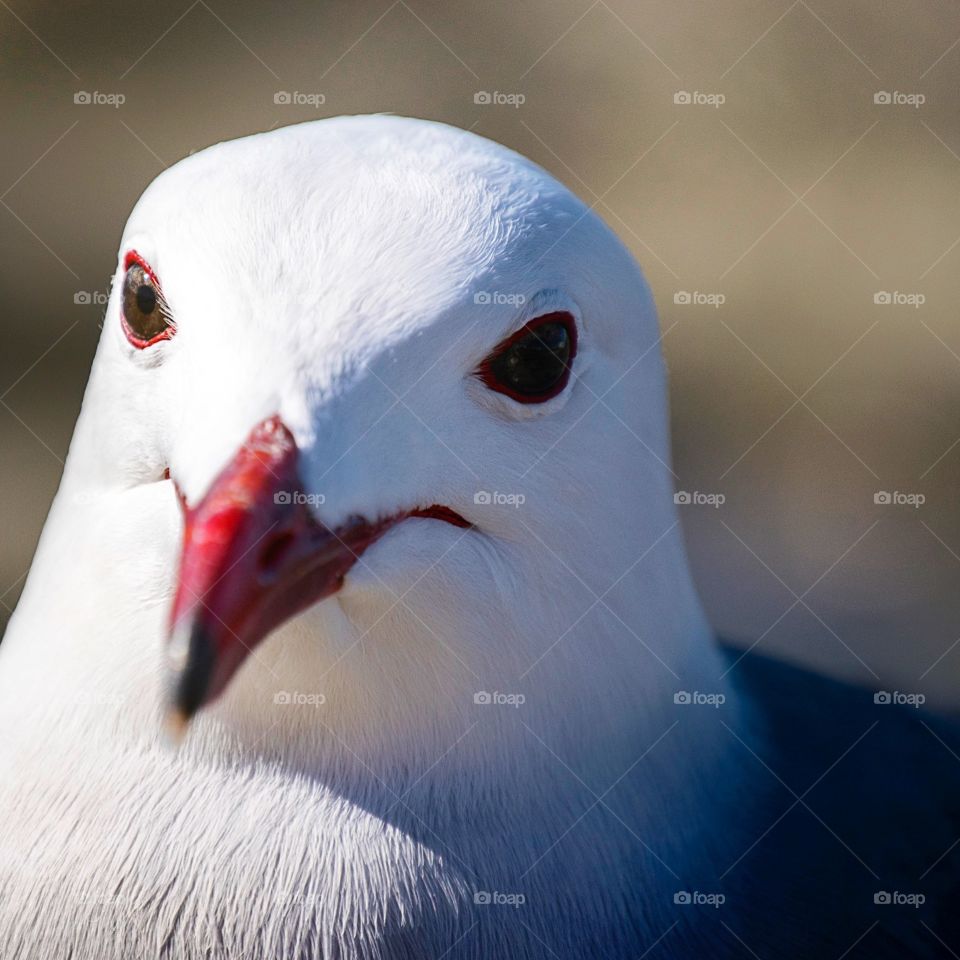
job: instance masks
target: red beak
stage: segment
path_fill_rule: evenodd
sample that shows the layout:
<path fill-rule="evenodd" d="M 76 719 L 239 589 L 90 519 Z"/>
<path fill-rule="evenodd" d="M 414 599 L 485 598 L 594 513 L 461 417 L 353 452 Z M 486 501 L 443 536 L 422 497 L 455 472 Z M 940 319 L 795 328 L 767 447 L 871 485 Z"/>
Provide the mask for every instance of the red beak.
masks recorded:
<path fill-rule="evenodd" d="M 169 645 L 171 722 L 181 729 L 198 709 L 218 696 L 255 646 L 281 623 L 338 590 L 345 575 L 365 549 L 403 516 L 372 522 L 356 517 L 334 531 L 316 522 L 307 504 L 298 470 L 299 453 L 292 434 L 276 415 L 256 426 L 231 463 L 224 468 L 200 502 L 192 508 L 184 503 L 185 527 L 178 586 L 171 615 Z"/>

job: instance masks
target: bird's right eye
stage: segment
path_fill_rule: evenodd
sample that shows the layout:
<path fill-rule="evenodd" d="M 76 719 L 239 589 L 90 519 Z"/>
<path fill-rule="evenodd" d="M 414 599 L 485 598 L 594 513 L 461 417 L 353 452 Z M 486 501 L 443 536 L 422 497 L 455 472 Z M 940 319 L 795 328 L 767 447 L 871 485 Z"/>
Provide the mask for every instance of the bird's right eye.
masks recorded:
<path fill-rule="evenodd" d="M 577 341 L 576 325 L 572 315 L 564 310 L 541 316 L 531 321 L 519 331 L 496 347 L 480 366 L 477 372 L 481 380 L 491 389 L 524 404 L 542 403 L 561 393 L 570 379 L 572 361 L 576 355 Z"/>
<path fill-rule="evenodd" d="M 121 322 L 128 341 L 138 349 L 143 349 L 172 336 L 176 329 L 156 276 L 149 264 L 135 251 L 130 251 L 125 258 L 125 271 L 121 312 Z"/>

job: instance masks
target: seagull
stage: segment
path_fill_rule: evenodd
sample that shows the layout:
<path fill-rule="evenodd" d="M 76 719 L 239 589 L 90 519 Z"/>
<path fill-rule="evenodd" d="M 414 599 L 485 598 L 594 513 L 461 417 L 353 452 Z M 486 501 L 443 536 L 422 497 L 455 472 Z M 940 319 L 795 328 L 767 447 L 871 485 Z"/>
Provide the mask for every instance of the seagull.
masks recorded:
<path fill-rule="evenodd" d="M 664 362 L 654 300 L 638 264 L 598 215 L 534 163 L 482 137 L 434 122 L 388 116 L 328 118 L 216 145 L 164 171 L 138 201 L 123 234 L 103 331 L 60 486 L 0 658 L 0 954 L 9 960 L 286 960 L 638 958 L 888 958 L 957 956 L 960 742 L 951 721 L 926 711 L 908 694 L 863 690 L 720 644 L 703 613 L 688 568 L 672 485 Z"/>

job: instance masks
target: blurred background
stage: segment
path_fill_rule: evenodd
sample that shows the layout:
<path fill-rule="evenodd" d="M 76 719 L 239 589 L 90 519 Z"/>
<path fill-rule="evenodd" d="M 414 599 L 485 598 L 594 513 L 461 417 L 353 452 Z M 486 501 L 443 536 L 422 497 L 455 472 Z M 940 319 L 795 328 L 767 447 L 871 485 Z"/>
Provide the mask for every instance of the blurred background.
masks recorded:
<path fill-rule="evenodd" d="M 641 260 L 657 299 L 670 371 L 677 488 L 690 496 L 680 509 L 696 578 L 714 625 L 731 640 L 878 689 L 922 692 L 937 705 L 960 707 L 960 295 L 960 16 L 953 0 L 909 0 L 895 5 L 827 0 L 654 0 L 540 0 L 473 5 L 455 0 L 387 0 L 269 4 L 198 0 L 138 6 L 107 0 L 71 3 L 0 0 L 0 452 L 0 605 L 1 627 L 16 601 L 60 473 L 94 351 L 124 219 L 144 187 L 169 164 L 214 142 L 326 115 L 392 111 L 464 126 L 528 154 L 596 208 Z"/>

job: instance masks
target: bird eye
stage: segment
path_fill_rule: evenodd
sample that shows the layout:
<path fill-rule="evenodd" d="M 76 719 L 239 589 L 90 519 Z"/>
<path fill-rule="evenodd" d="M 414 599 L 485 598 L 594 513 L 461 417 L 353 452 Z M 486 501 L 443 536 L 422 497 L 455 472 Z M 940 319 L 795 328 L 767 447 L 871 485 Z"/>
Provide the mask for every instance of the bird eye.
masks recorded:
<path fill-rule="evenodd" d="M 123 328 L 129 342 L 138 349 L 143 349 L 161 340 L 169 339 L 175 331 L 175 326 L 153 270 L 136 252 L 132 251 L 126 255 L 121 315 Z"/>
<path fill-rule="evenodd" d="M 567 312 L 554 312 L 535 319 L 498 346 L 480 366 L 478 373 L 483 382 L 492 389 L 522 403 L 541 403 L 559 394 L 568 382 L 577 344 L 576 326 L 573 316 Z"/>

